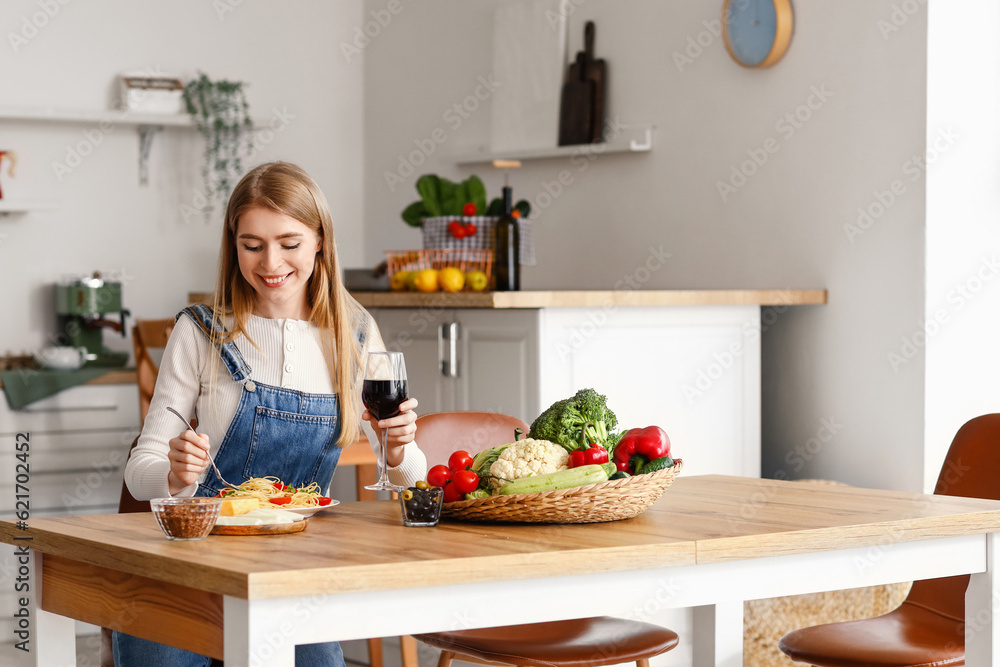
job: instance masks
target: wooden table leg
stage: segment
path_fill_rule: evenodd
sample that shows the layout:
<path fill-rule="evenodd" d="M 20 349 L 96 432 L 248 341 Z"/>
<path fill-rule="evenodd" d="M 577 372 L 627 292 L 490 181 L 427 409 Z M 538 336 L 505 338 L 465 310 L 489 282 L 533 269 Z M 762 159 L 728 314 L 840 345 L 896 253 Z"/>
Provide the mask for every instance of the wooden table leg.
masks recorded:
<path fill-rule="evenodd" d="M 382 642 L 380 638 L 371 638 L 367 640 L 370 663 L 370 667 L 383 667 L 383 659 Z"/>

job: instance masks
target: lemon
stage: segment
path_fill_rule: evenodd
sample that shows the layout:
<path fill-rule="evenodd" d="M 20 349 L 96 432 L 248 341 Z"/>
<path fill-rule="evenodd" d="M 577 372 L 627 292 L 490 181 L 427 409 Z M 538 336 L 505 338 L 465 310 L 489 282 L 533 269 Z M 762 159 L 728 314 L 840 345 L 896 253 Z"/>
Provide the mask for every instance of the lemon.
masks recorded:
<path fill-rule="evenodd" d="M 438 279 L 442 290 L 446 292 L 458 292 L 462 290 L 465 284 L 465 276 L 461 270 L 456 267 L 444 267 L 439 273 Z"/>
<path fill-rule="evenodd" d="M 477 292 L 486 290 L 488 283 L 488 278 L 484 272 L 480 271 L 469 271 L 465 277 L 470 289 Z"/>
<path fill-rule="evenodd" d="M 434 269 L 423 269 L 415 273 L 414 283 L 417 290 L 423 292 L 436 292 L 439 288 L 439 282 L 438 271 Z"/>
<path fill-rule="evenodd" d="M 410 278 L 411 271 L 399 271 L 394 274 L 390 280 L 390 288 L 394 291 L 403 291 L 407 289 Z"/>

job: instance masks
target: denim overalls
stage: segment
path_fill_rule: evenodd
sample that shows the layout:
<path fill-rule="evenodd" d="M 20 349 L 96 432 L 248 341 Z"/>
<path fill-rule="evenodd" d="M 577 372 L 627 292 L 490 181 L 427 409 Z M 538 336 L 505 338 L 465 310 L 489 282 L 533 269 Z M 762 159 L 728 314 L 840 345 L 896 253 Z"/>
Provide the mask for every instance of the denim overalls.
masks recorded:
<path fill-rule="evenodd" d="M 242 385 L 241 399 L 225 437 L 214 456 L 216 464 L 227 481 L 237 485 L 252 477 L 273 476 L 292 486 L 304 486 L 317 481 L 326 495 L 341 452 L 336 443 L 340 435 L 339 400 L 337 394 L 313 394 L 257 383 L 251 377 L 252 371 L 233 342 L 218 344 L 209 337 L 233 380 Z M 168 667 L 207 667 L 212 661 L 205 656 L 115 632 L 113 647 L 116 667 L 146 667 L 153 665 Z M 342 652 L 337 642 L 296 646 L 296 667 L 344 667 Z M 211 309 L 203 304 L 185 308 L 177 317 L 188 315 L 198 323 L 202 331 L 225 332 L 222 323 L 213 319 Z M 195 495 L 215 496 L 223 486 L 210 466 Z"/>

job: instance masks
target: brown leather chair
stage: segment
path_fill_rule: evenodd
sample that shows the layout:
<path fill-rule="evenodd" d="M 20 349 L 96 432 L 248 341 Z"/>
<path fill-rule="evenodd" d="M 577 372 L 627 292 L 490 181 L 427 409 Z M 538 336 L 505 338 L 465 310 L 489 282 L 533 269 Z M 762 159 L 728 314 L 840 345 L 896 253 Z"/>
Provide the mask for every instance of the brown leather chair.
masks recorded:
<path fill-rule="evenodd" d="M 793 660 L 823 667 L 934 665 L 938 667 L 965 664 L 964 640 L 965 596 L 970 576 L 964 575 L 915 582 L 903 603 L 893 611 L 875 618 L 815 626 L 794 631 L 784 636 L 778 647 Z M 935 488 L 936 494 L 1000 500 L 1000 413 L 973 418 L 958 431 L 947 454 Z"/>
<path fill-rule="evenodd" d="M 641 667 L 648 667 L 648 659 L 672 649 L 678 644 L 678 636 L 672 631 L 652 624 L 609 617 L 597 617 L 514 626 L 421 634 L 416 639 L 442 650 L 438 667 L 448 667 L 453 659 L 495 665 L 515 665 L 527 667 L 596 667 L 635 661 Z M 513 441 L 515 427 L 528 431 L 528 425 L 516 417 L 486 412 L 448 412 L 418 416 L 416 440 L 427 456 L 428 466 L 446 462 L 450 453 L 463 448 L 473 454 L 489 447 Z"/>

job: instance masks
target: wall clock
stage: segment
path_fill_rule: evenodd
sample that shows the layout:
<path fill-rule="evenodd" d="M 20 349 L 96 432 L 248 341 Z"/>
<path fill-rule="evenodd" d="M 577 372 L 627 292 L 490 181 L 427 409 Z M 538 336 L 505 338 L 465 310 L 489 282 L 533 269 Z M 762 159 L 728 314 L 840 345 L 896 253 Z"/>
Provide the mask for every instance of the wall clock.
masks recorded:
<path fill-rule="evenodd" d="M 742 66 L 756 68 L 772 66 L 782 58 L 788 47 L 793 33 L 793 14 L 790 0 L 726 0 L 723 11 L 724 41 L 731 56 Z"/>

